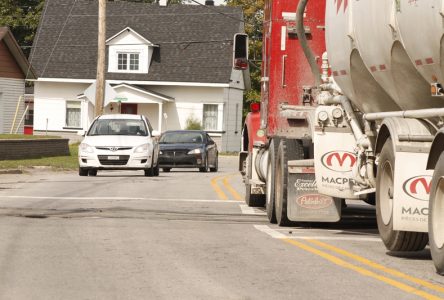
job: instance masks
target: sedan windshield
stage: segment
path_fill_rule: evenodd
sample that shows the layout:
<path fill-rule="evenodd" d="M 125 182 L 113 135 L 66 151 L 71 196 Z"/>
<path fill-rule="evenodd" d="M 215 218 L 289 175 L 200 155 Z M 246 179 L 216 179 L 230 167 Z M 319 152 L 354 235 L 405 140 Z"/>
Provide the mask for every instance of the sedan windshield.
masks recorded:
<path fill-rule="evenodd" d="M 88 133 L 89 136 L 106 135 L 119 135 L 142 136 L 147 136 L 148 134 L 145 124 L 142 120 L 128 119 L 99 119 L 94 122 Z"/>
<path fill-rule="evenodd" d="M 172 132 L 168 133 L 165 133 L 161 138 L 159 143 L 168 144 L 185 143 L 190 144 L 188 143 L 201 144 L 203 141 L 203 137 L 201 133 L 195 132 Z"/>

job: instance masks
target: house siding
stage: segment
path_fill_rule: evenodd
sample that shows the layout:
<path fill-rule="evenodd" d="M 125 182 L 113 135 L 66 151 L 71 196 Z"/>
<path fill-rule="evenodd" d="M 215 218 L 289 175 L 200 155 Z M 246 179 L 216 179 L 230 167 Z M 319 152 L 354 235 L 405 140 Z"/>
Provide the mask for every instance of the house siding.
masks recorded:
<path fill-rule="evenodd" d="M 210 134 L 217 143 L 219 151 L 240 151 L 240 133 L 242 117 L 242 90 L 230 88 L 167 86 L 148 86 L 149 90 L 174 98 L 174 102 L 167 102 L 163 104 L 163 113 L 168 114 L 166 119 L 162 116 L 162 131 L 170 130 L 185 129 L 187 119 L 193 117 L 202 123 L 204 104 L 219 104 L 219 127 L 217 131 Z M 77 95 L 82 94 L 89 84 L 77 83 L 36 82 L 35 87 L 34 118 L 34 134 L 52 134 L 70 138 L 71 142 L 78 139 L 75 135 L 75 130 L 65 128 L 66 100 L 75 100 Z M 138 113 L 146 115 L 149 119 L 154 129 L 159 130 L 159 122 L 158 117 L 159 109 L 158 104 L 138 104 Z M 85 104 L 82 108 L 83 119 L 82 124 L 84 130 L 88 128 L 93 117 L 90 111 L 87 115 Z M 122 94 L 129 99 L 128 103 L 137 103 L 138 99 L 137 93 Z M 114 102 L 112 112 L 109 105 L 105 109 L 105 113 L 118 113 L 118 104 Z"/>
<path fill-rule="evenodd" d="M 0 77 L 7 78 L 22 79 L 26 78 L 25 77 L 22 71 L 18 65 L 14 57 L 6 45 L 4 41 L 0 41 Z"/>
<path fill-rule="evenodd" d="M 1 100 L 0 109 L 0 133 L 10 133 L 17 107 L 17 104 L 21 96 L 23 96 L 25 92 L 25 81 L 22 79 L 0 78 L 0 102 Z M 13 133 L 14 133 L 23 115 L 25 109 L 25 105 L 23 99 L 21 99 L 18 110 L 14 129 Z M 23 122 L 21 123 L 17 132 L 18 133 L 22 134 L 24 129 Z"/>

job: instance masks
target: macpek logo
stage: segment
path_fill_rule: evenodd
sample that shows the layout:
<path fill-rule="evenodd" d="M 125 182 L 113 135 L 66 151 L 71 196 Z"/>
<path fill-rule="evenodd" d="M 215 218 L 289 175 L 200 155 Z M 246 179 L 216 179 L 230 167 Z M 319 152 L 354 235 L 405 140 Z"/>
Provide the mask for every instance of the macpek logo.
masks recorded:
<path fill-rule="evenodd" d="M 355 154 L 351 152 L 345 151 L 332 151 L 323 155 L 321 159 L 322 164 L 328 169 L 337 172 L 350 172 L 355 164 L 357 159 Z"/>
<path fill-rule="evenodd" d="M 404 182 L 403 187 L 404 192 L 411 197 L 422 201 L 428 201 L 431 188 L 431 182 L 432 176 L 425 175 L 421 175 L 419 176 L 411 177 Z"/>

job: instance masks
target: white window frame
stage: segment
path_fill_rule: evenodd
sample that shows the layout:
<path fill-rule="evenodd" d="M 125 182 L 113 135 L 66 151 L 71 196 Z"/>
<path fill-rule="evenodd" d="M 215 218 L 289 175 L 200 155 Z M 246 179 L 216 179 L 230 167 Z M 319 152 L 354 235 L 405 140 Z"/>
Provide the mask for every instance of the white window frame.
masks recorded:
<path fill-rule="evenodd" d="M 210 131 L 219 131 L 222 129 L 220 128 L 219 127 L 219 123 L 220 115 L 219 108 L 219 104 L 215 103 L 204 103 L 202 107 L 202 120 L 203 130 Z M 205 112 L 206 114 L 205 107 L 208 106 L 213 106 L 215 107 L 216 117 L 215 115 L 216 119 L 214 122 L 215 124 L 215 128 L 205 128 L 206 118 Z"/>
<path fill-rule="evenodd" d="M 82 128 L 82 105 L 81 101 L 73 100 L 67 100 L 65 104 L 65 127 L 63 128 Z M 72 107 L 70 108 L 75 108 L 79 110 L 79 113 L 78 124 L 68 124 L 68 110 L 70 105 L 75 106 L 79 105 L 77 106 L 79 107 Z"/>
<path fill-rule="evenodd" d="M 132 51 L 133 52 L 128 52 L 118 51 L 117 54 L 117 70 L 120 72 L 126 72 L 130 73 L 135 72 L 139 72 L 141 68 L 141 53 Z M 132 61 L 131 55 L 137 55 L 137 69 L 131 69 Z M 123 69 L 119 69 L 120 65 L 121 67 L 120 60 L 120 56 L 125 54 L 126 60 L 125 68 Z"/>
<path fill-rule="evenodd" d="M 147 74 L 149 70 L 149 62 L 151 58 L 152 52 L 152 48 L 144 45 L 138 45 L 133 47 L 126 45 L 110 45 L 109 48 L 108 68 L 108 72 L 113 73 L 143 74 Z M 130 70 L 130 54 L 138 54 L 139 60 L 138 70 Z M 119 54 L 127 54 L 127 69 L 123 70 L 119 70 Z"/>

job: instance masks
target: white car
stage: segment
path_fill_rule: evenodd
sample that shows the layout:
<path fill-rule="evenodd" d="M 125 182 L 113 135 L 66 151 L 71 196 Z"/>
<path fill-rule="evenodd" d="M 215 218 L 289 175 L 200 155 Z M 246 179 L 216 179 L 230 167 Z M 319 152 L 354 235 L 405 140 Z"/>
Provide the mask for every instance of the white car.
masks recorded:
<path fill-rule="evenodd" d="M 78 157 L 79 165 L 79 176 L 97 176 L 97 170 L 144 170 L 145 176 L 159 176 L 159 170 L 158 160 L 159 154 L 159 146 L 157 140 L 159 133 L 153 130 L 147 118 L 141 115 L 117 114 L 112 115 L 104 115 L 100 116 L 95 119 L 87 132 L 82 131 L 78 132 L 85 137 L 79 147 Z"/>

